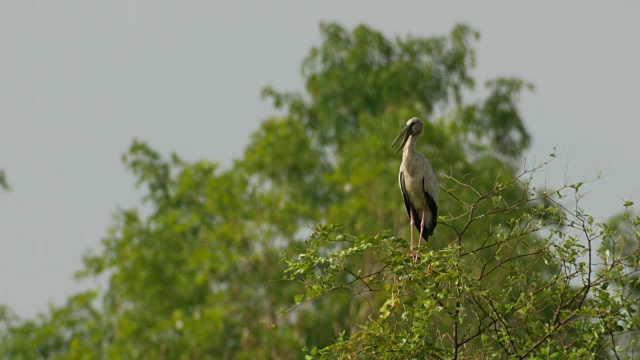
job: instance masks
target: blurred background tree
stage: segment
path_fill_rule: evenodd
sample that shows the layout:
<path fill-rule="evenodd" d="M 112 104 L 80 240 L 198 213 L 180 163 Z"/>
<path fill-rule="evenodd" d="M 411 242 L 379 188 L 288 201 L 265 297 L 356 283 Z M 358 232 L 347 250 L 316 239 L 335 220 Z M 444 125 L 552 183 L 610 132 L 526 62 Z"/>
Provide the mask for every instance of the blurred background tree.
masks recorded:
<path fill-rule="evenodd" d="M 301 63 L 306 88 L 304 93 L 284 93 L 267 86 L 262 93 L 282 114 L 265 120 L 252 136 L 243 157 L 226 170 L 207 160 L 187 161 L 174 154 L 163 156 L 143 141 L 134 141 L 122 161 L 146 193 L 140 208 L 118 210 L 101 248 L 86 254 L 80 277 L 107 277 L 107 289 L 84 292 L 33 320 L 19 320 L 8 308 L 0 308 L 0 353 L 6 358 L 246 358 L 298 359 L 306 356 L 301 350 L 334 346 L 337 339 L 357 338 L 358 332 L 388 306 L 393 291 L 355 291 L 332 286 L 352 282 L 356 275 L 341 270 L 317 283 L 285 281 L 285 268 L 292 269 L 292 263 L 279 261 L 312 251 L 315 237 L 307 240 L 317 223 L 340 223 L 343 237 L 358 233 L 361 239 L 392 239 L 382 231 L 388 230 L 398 238 L 408 235 L 409 226 L 397 184 L 400 156 L 388 147 L 406 120 L 416 115 L 426 121 L 419 147 L 438 171 L 443 191 L 440 197 L 441 224 L 426 248 L 457 259 L 452 244 L 475 250 L 474 259 L 494 271 L 478 275 L 478 269 L 469 267 L 468 277 L 474 274 L 496 285 L 490 295 L 502 294 L 522 268 L 501 266 L 501 256 L 526 258 L 529 263 L 525 277 L 550 279 L 560 268 L 543 255 L 529 256 L 530 247 L 518 246 L 523 237 L 509 237 L 499 250 L 482 248 L 483 242 L 510 227 L 508 220 L 528 216 L 539 206 L 550 206 L 548 197 L 529 197 L 532 188 L 515 176 L 531 139 L 517 106 L 520 95 L 534 86 L 520 79 L 500 77 L 485 82 L 486 97 L 469 99 L 477 84 L 471 73 L 475 65 L 474 43 L 480 35 L 468 25 L 456 25 L 448 35 L 425 38 L 412 36 L 390 39 L 364 24 L 350 30 L 332 22 L 319 25 L 323 41 Z M 375 273 L 385 261 L 381 254 L 363 248 L 344 258 L 343 268 L 354 268 L 366 274 Z M 424 337 L 452 332 L 455 321 L 443 317 L 439 328 L 424 327 Z M 468 227 L 469 203 L 479 215 L 506 204 L 509 210 L 475 220 Z M 317 245 L 325 254 L 350 248 L 353 243 L 336 242 Z M 477 193 L 485 194 L 500 188 L 498 203 L 477 202 Z M 540 314 L 541 325 L 555 314 L 541 302 L 532 305 Z M 297 275 L 323 270 L 316 263 L 300 261 Z M 535 233 L 525 233 L 526 242 L 536 249 L 546 245 Z M 531 220 L 555 221 L 556 213 L 537 212 Z M 442 308 L 457 307 L 453 297 L 443 300 Z M 483 327 L 486 319 L 468 319 L 475 326 Z M 503 302 L 515 301 L 519 294 L 509 293 Z M 401 252 L 407 242 L 394 243 Z"/>

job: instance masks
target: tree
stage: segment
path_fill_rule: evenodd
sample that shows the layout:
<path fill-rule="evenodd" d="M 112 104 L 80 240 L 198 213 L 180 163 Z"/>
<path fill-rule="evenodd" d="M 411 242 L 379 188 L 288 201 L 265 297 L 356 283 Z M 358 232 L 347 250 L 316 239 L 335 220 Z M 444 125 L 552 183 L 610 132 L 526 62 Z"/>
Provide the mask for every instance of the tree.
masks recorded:
<path fill-rule="evenodd" d="M 393 229 L 394 234 L 407 234 L 407 219 L 399 197 L 396 180 L 398 157 L 387 147 L 408 117 L 416 116 L 431 120 L 425 124 L 424 141 L 418 144 L 436 168 L 454 177 L 445 179 L 450 187 L 455 184 L 454 179 L 472 174 L 477 191 L 489 192 L 496 181 L 510 182 L 519 157 L 529 144 L 530 136 L 524 126 L 516 104 L 521 91 L 533 86 L 519 79 L 499 78 L 486 82 L 489 92 L 487 98 L 471 103 L 465 101 L 463 93 L 474 89 L 475 83 L 468 70 L 475 64 L 475 53 L 471 45 L 479 34 L 467 26 L 456 26 L 448 37 L 437 37 L 426 39 L 411 37 L 389 41 L 379 33 L 365 26 L 359 26 L 350 33 L 337 24 L 325 24 L 321 26 L 323 37 L 322 47 L 313 49 L 303 63 L 303 73 L 307 79 L 308 101 L 301 94 L 279 93 L 267 87 L 264 94 L 273 100 L 276 107 L 285 107 L 289 116 L 306 127 L 307 133 L 319 145 L 326 160 L 319 164 L 330 164 L 325 182 L 313 186 L 334 196 L 318 220 L 343 225 L 348 233 L 374 235 L 382 229 Z M 317 313 L 334 314 L 333 327 L 352 333 L 371 316 L 369 308 L 379 308 L 387 299 L 379 294 L 370 294 L 365 302 L 351 302 L 345 293 L 331 292 L 330 296 L 305 305 Z M 350 260 L 354 263 L 364 263 L 363 273 L 376 271 L 375 257 L 367 251 Z M 463 204 L 451 197 L 442 197 L 440 208 L 452 214 L 463 212 Z M 442 248 L 456 239 L 455 235 L 440 232 L 430 242 L 434 249 Z M 515 201 L 524 189 L 512 189 L 503 193 L 506 201 Z M 460 199 L 472 202 L 473 191 L 467 189 L 459 193 Z M 473 227 L 474 236 L 480 236 L 489 222 L 482 220 L 483 226 Z M 496 281 L 509 275 L 503 271 L 496 271 L 490 277 Z M 349 273 L 340 273 L 336 281 L 350 282 Z M 440 109 L 440 115 L 434 116 L 436 109 Z"/>
<path fill-rule="evenodd" d="M 432 358 L 436 359 L 491 358 L 632 359 L 638 356 L 637 336 L 640 332 L 638 281 L 640 250 L 638 246 L 640 218 L 625 213 L 608 222 L 598 223 L 579 206 L 581 183 L 568 184 L 555 191 L 535 191 L 531 184 L 532 175 L 548 166 L 545 162 L 505 183 L 498 181 L 489 192 L 480 192 L 471 183 L 459 182 L 443 191 L 464 206 L 465 211 L 443 219 L 444 231 L 455 234 L 456 241 L 438 251 L 420 249 L 421 261 L 417 265 L 409 261 L 406 241 L 385 233 L 374 237 L 349 235 L 340 225 L 317 226 L 304 252 L 288 260 L 287 277 L 304 284 L 306 291 L 296 298 L 297 304 L 324 298 L 336 291 L 348 291 L 353 299 L 368 303 L 372 293 L 386 300 L 379 308 L 370 307 L 369 320 L 354 332 L 342 332 L 333 344 L 321 349 L 307 348 L 312 358 L 378 358 L 387 359 Z M 374 267 L 368 267 L 356 259 L 366 253 L 377 261 Z M 473 201 L 462 200 L 465 191 L 470 189 L 475 195 Z M 513 202 L 505 194 L 515 190 L 521 196 Z M 609 245 L 612 250 L 595 248 L 599 240 Z M 485 234 L 478 238 L 471 229 L 480 226 Z M 503 272 L 499 282 L 491 274 Z M 458 226 L 456 219 L 464 220 Z"/>
<path fill-rule="evenodd" d="M 487 82 L 488 96 L 469 102 L 464 95 L 474 90 L 475 41 L 480 35 L 467 25 L 457 25 L 447 36 L 390 38 L 362 24 L 350 31 L 335 23 L 321 24 L 322 44 L 312 49 L 301 65 L 307 93 L 282 93 L 268 86 L 263 93 L 283 115 L 266 119 L 252 136 L 243 156 L 227 169 L 207 160 L 187 161 L 174 154 L 164 156 L 143 141 L 134 141 L 122 160 L 146 193 L 140 208 L 119 209 L 100 249 L 86 254 L 80 277 L 107 277 L 107 289 L 77 295 L 34 320 L 20 320 L 5 308 L 0 309 L 0 350 L 6 358 L 264 358 L 295 359 L 310 356 L 409 357 L 413 356 L 462 357 L 476 354 L 519 357 L 545 356 L 543 350 L 560 354 L 567 341 L 588 346 L 571 356 L 613 355 L 611 344 L 627 341 L 615 325 L 623 321 L 623 331 L 636 329 L 632 292 L 625 296 L 625 312 L 615 312 L 622 276 L 603 274 L 592 260 L 589 280 L 577 285 L 585 268 L 580 254 L 592 254 L 593 246 L 583 250 L 570 229 L 613 231 L 610 226 L 590 223 L 583 210 L 570 209 L 559 201 L 568 188 L 553 191 L 532 189 L 528 172 L 518 174 L 522 155 L 531 140 L 517 107 L 520 94 L 533 86 L 520 79 L 499 77 Z M 388 147 L 405 120 L 415 115 L 427 120 L 420 149 L 439 171 L 442 187 L 440 224 L 428 245 L 422 248 L 418 267 L 406 258 L 408 223 L 397 185 L 398 156 Z M 609 259 L 631 270 L 633 256 Z M 586 311 L 607 310 L 600 320 Z M 606 293 L 616 300 L 605 302 Z"/>

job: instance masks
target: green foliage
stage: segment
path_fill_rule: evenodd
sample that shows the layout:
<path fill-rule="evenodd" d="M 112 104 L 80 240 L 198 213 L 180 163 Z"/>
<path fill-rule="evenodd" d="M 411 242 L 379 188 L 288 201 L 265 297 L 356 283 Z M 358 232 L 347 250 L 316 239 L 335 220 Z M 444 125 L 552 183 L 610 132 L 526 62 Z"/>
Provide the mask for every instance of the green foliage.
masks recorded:
<path fill-rule="evenodd" d="M 226 170 L 207 160 L 187 161 L 174 154 L 166 157 L 143 141 L 134 141 L 122 160 L 145 193 L 140 207 L 118 210 L 100 248 L 86 254 L 79 276 L 107 279 L 107 289 L 80 294 L 33 320 L 20 320 L 5 307 L 0 308 L 0 358 L 55 359 L 99 358 L 238 359 L 260 358 L 297 359 L 318 357 L 369 358 L 592 358 L 621 357 L 634 351 L 637 326 L 637 222 L 629 212 L 609 223 L 597 223 L 580 209 L 561 203 L 569 191 L 578 194 L 582 184 L 569 184 L 555 193 L 532 187 L 532 171 L 517 175 L 521 156 L 532 141 L 516 104 L 523 91 L 534 88 L 521 79 L 498 77 L 485 83 L 488 95 L 470 102 L 464 96 L 474 90 L 475 42 L 480 36 L 470 26 L 458 25 L 447 35 L 427 38 L 408 36 L 391 40 L 363 24 L 350 31 L 333 22 L 320 25 L 322 43 L 312 49 L 301 65 L 306 93 L 281 93 L 267 86 L 262 92 L 284 114 L 265 120 L 251 137 L 243 157 Z M 408 221 L 397 185 L 399 155 L 388 147 L 407 119 L 415 116 L 426 120 L 418 149 L 435 165 L 441 182 L 440 223 L 429 243 L 421 248 L 417 266 L 407 259 Z M 600 239 L 606 246 L 596 255 L 594 245 Z"/>
<path fill-rule="evenodd" d="M 624 205 L 626 209 L 622 212 L 611 218 L 606 225 L 610 235 L 603 244 L 601 251 L 608 260 L 611 258 L 620 258 L 623 269 L 628 275 L 620 279 L 618 285 L 623 287 L 627 291 L 636 295 L 640 295 L 640 277 L 639 270 L 640 254 L 637 249 L 640 247 L 640 214 L 628 208 L 634 203 L 626 201 Z"/>
<path fill-rule="evenodd" d="M 99 275 L 109 270 L 110 280 L 109 289 L 105 295 L 105 308 L 109 313 L 116 314 L 110 351 L 114 354 L 130 352 L 131 356 L 146 354 L 156 357 L 175 357 L 186 356 L 196 358 L 221 354 L 244 359 L 261 347 L 265 355 L 291 352 L 295 341 L 283 342 L 292 337 L 285 329 L 270 330 L 275 321 L 277 301 L 273 299 L 280 290 L 273 287 L 277 266 L 277 253 L 267 247 L 262 248 L 259 220 L 250 225 L 245 219 L 256 218 L 252 205 L 256 202 L 246 175 L 238 170 L 219 172 L 216 165 L 205 161 L 189 163 L 174 156 L 168 162 L 144 143 L 134 142 L 125 160 L 128 166 L 148 188 L 146 199 L 152 203 L 152 214 L 145 218 L 134 210 L 122 210 L 116 218 L 116 223 L 104 242 L 105 250 L 100 256 L 86 256 L 87 275 Z"/>
<path fill-rule="evenodd" d="M 595 244 L 600 241 L 620 244 L 624 240 L 620 232 L 637 236 L 640 218 L 624 217 L 626 230 L 608 223 L 597 223 L 574 203 L 571 207 L 563 193 L 580 187 L 570 183 L 557 191 L 528 196 L 512 202 L 502 200 L 505 193 L 521 190 L 522 180 L 542 168 L 536 168 L 520 174 L 514 181 L 497 185 L 487 193 L 482 193 L 466 182 L 446 191 L 452 198 L 461 199 L 465 188 L 475 192 L 475 201 L 463 204 L 467 211 L 445 219 L 442 225 L 458 238 L 442 250 L 420 249 L 420 263 L 414 264 L 410 259 L 406 241 L 384 233 L 374 237 L 349 235 L 338 225 L 318 226 L 309 239 L 304 252 L 286 260 L 286 278 L 303 283 L 306 291 L 295 300 L 298 306 L 309 301 L 318 301 L 338 291 L 351 293 L 352 301 L 365 303 L 369 309 L 368 318 L 358 329 L 343 331 L 333 344 L 324 348 L 308 350 L 311 358 L 407 359 L 412 358 L 557 358 L 562 359 L 635 358 L 639 331 L 638 294 L 633 295 L 627 286 L 637 283 L 639 249 L 636 243 L 624 250 L 596 252 Z M 490 230 L 481 241 L 465 241 L 475 236 L 469 229 L 484 220 L 483 228 Z M 360 260 L 364 256 L 374 260 L 370 267 Z M 500 282 L 490 275 L 496 272 L 503 273 Z M 380 297 L 385 299 L 381 305 L 373 302 Z M 456 225 L 455 217 L 465 219 Z"/>
<path fill-rule="evenodd" d="M 522 150 L 527 148 L 531 141 L 530 136 L 527 131 L 516 104 L 518 96 L 523 89 L 533 90 L 533 85 L 516 78 L 499 78 L 485 82 L 490 94 L 483 103 L 470 105 L 464 109 L 462 121 L 471 131 L 474 137 L 482 144 L 482 139 L 486 139 L 486 146 L 495 154 L 500 154 L 508 157 L 515 158 L 521 154 Z"/>
<path fill-rule="evenodd" d="M 97 309 L 92 305 L 97 296 L 96 292 L 89 291 L 70 297 L 65 305 L 58 307 L 51 306 L 48 315 L 39 315 L 37 319 L 22 321 L 5 307 L 0 307 L 0 354 L 2 358 L 21 359 L 56 358 L 60 357 L 77 358 L 99 358 L 101 354 L 98 350 L 109 335 L 104 332 L 107 319 L 103 318 Z"/>

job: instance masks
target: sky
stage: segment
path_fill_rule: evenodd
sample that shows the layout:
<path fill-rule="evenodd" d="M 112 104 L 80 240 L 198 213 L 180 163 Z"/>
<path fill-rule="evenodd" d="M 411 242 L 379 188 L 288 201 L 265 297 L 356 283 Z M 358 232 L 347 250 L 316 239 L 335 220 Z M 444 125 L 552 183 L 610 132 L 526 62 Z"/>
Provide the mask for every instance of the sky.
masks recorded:
<path fill-rule="evenodd" d="M 447 34 L 456 23 L 465 22 L 482 33 L 477 46 L 477 68 L 472 72 L 480 82 L 498 75 L 519 76 L 536 84 L 536 91 L 522 96 L 521 109 L 534 141 L 526 161 L 543 160 L 556 147 L 560 156 L 542 180 L 557 186 L 567 177 L 576 180 L 593 178 L 601 171 L 606 177 L 592 185 L 584 207 L 601 220 L 620 210 L 625 199 L 639 203 L 638 164 L 640 124 L 635 106 L 640 103 L 640 41 L 636 41 L 640 32 L 640 2 L 562 1 L 515 2 L 511 1 L 274 1 L 121 1 L 95 2 L 61 0 L 56 2 L 2 1 L 0 15 L 0 169 L 5 169 L 12 191 L 0 193 L 0 303 L 10 306 L 20 317 L 31 317 L 83 289 L 102 285 L 100 280 L 75 281 L 72 274 L 82 268 L 82 253 L 98 247 L 117 209 L 138 206 L 141 200 L 132 176 L 126 172 L 119 159 L 135 137 L 164 153 L 174 151 L 189 161 L 204 158 L 229 166 L 234 158 L 240 158 L 251 134 L 274 110 L 260 98 L 260 89 L 267 84 L 286 91 L 303 91 L 300 63 L 312 46 L 319 44 L 319 21 L 336 21 L 349 28 L 363 22 L 391 37 L 408 35 L 430 36 Z"/>

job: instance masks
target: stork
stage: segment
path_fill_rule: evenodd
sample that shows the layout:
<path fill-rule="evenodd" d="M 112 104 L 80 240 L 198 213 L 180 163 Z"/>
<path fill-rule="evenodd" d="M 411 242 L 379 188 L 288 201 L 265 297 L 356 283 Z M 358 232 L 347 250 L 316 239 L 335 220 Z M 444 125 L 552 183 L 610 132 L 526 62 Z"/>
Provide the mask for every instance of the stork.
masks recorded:
<path fill-rule="evenodd" d="M 400 138 L 405 136 L 397 152 L 404 148 L 399 174 L 399 184 L 411 225 L 411 256 L 415 264 L 419 258 L 414 248 L 414 226 L 421 232 L 417 247 L 419 247 L 423 238 L 427 241 L 429 236 L 433 234 L 437 223 L 438 182 L 436 174 L 430 162 L 421 154 L 415 150 L 415 144 L 423 129 L 423 123 L 419 118 L 415 117 L 407 121 L 406 125 L 391 144 L 392 148 Z M 420 226 L 415 222 L 415 218 L 421 218 Z"/>

